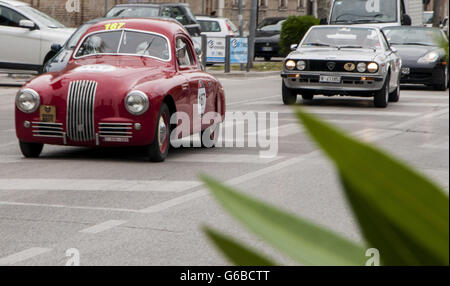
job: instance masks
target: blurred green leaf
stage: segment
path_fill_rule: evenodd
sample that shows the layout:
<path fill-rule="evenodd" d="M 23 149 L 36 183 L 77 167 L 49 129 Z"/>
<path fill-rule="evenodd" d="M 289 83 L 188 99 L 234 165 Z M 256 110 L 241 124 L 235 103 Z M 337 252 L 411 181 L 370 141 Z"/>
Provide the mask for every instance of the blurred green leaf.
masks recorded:
<path fill-rule="evenodd" d="M 338 168 L 342 176 L 346 192 L 360 223 L 366 238 L 370 245 L 379 249 L 381 258 L 386 265 L 396 265 L 400 264 L 411 265 L 425 264 L 442 265 L 449 265 L 449 199 L 436 185 L 404 164 L 395 160 L 365 143 L 361 143 L 345 135 L 340 131 L 319 120 L 299 110 L 297 114 L 311 135 L 331 158 Z"/>
<path fill-rule="evenodd" d="M 237 192 L 206 176 L 201 176 L 202 179 L 211 190 L 215 197 L 229 213 L 236 217 L 242 224 L 246 226 L 256 234 L 278 249 L 297 261 L 306 265 L 364 265 L 366 258 L 364 248 L 346 239 L 341 237 L 330 231 L 277 209 L 264 203 Z"/>
<path fill-rule="evenodd" d="M 233 264 L 241 266 L 274 266 L 275 264 L 266 258 L 258 254 L 252 250 L 228 237 L 213 230 L 209 228 L 205 227 L 204 231 L 207 235 L 222 252 Z"/>

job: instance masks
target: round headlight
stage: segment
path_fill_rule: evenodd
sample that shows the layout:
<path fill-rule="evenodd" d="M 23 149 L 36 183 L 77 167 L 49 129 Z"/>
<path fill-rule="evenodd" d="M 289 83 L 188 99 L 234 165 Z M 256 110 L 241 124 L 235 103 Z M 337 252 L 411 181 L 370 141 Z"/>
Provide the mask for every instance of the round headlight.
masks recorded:
<path fill-rule="evenodd" d="M 128 112 L 129 112 L 134 115 L 140 115 L 144 113 L 148 110 L 149 106 L 149 102 L 148 98 L 146 94 L 140 91 L 135 90 L 128 93 L 126 97 L 125 98 L 125 106 Z"/>
<path fill-rule="evenodd" d="M 362 73 L 366 71 L 366 64 L 364 63 L 358 63 L 357 68 L 358 72 L 361 72 Z"/>
<path fill-rule="evenodd" d="M 296 66 L 298 70 L 304 70 L 306 67 L 306 62 L 302 60 L 301 60 L 297 62 Z"/>
<path fill-rule="evenodd" d="M 20 91 L 18 93 L 16 97 L 16 105 L 19 110 L 25 113 L 31 113 L 35 112 L 38 108 L 40 104 L 40 99 L 39 95 L 36 91 L 27 88 Z"/>
<path fill-rule="evenodd" d="M 296 66 L 296 65 L 295 61 L 291 60 L 287 60 L 289 61 L 286 61 L 285 65 L 286 69 L 291 70 L 293 70 Z"/>
<path fill-rule="evenodd" d="M 373 62 L 371 64 L 370 62 L 367 66 L 367 70 L 371 73 L 373 73 L 377 71 L 378 69 L 378 64 Z"/>

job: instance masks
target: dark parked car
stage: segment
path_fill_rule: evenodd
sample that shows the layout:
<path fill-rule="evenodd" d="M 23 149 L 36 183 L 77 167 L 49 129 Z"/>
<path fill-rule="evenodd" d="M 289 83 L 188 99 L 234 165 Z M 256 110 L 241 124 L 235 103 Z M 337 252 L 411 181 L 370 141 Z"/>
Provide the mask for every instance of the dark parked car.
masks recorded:
<path fill-rule="evenodd" d="M 269 18 L 266 18 L 258 25 L 255 36 L 255 57 L 264 57 L 264 59 L 268 61 L 273 57 L 281 57 L 280 52 L 279 45 L 281 29 L 281 25 L 286 18 L 282 17 L 273 17 Z"/>
<path fill-rule="evenodd" d="M 185 27 L 191 36 L 200 36 L 201 29 L 199 24 L 191 11 L 189 4 L 183 3 L 136 3 L 132 4 L 120 4 L 113 7 L 106 15 L 107 18 L 134 18 L 167 17 L 175 19 Z"/>
<path fill-rule="evenodd" d="M 436 28 L 405 26 L 397 26 L 395 27 L 387 27 L 383 29 L 391 45 L 397 49 L 403 63 L 402 72 L 401 83 L 422 84 L 432 86 L 438 90 L 447 90 L 449 78 L 448 69 L 449 69 L 447 60 L 445 58 L 445 51 L 440 46 L 440 42 L 444 41 L 448 43 L 448 39 L 442 31 Z"/>

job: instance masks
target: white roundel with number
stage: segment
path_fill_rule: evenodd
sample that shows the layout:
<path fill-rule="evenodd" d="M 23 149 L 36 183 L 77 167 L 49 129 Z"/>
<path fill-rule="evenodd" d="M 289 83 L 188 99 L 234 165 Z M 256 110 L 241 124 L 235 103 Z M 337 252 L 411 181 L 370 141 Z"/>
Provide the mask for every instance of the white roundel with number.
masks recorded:
<path fill-rule="evenodd" d="M 200 80 L 198 84 L 198 113 L 201 117 L 205 112 L 206 106 L 206 90 L 204 85 L 202 81 Z"/>

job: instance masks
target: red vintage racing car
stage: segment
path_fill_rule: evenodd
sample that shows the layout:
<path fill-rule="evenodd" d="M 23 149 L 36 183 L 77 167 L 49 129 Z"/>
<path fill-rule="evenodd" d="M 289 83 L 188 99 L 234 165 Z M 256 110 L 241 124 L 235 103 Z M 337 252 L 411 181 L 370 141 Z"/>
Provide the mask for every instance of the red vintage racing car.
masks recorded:
<path fill-rule="evenodd" d="M 189 132 L 176 134 L 177 138 L 201 132 L 202 144 L 211 147 L 215 143 L 218 126 L 223 120 L 225 112 L 225 97 L 222 85 L 212 76 L 202 70 L 191 39 L 185 29 L 175 21 L 167 19 L 122 19 L 102 21 L 89 28 L 79 41 L 66 68 L 60 72 L 44 74 L 25 84 L 19 91 L 16 97 L 15 119 L 16 131 L 22 153 L 26 157 L 39 157 L 44 144 L 79 146 L 147 146 L 150 161 L 164 161 L 170 148 L 170 132 L 184 123 L 183 131 L 189 126 Z M 203 120 L 208 113 L 215 113 L 216 117 L 209 116 L 207 120 Z M 172 116 L 182 114 L 185 122 Z M 204 142 L 206 137 L 210 142 Z"/>

